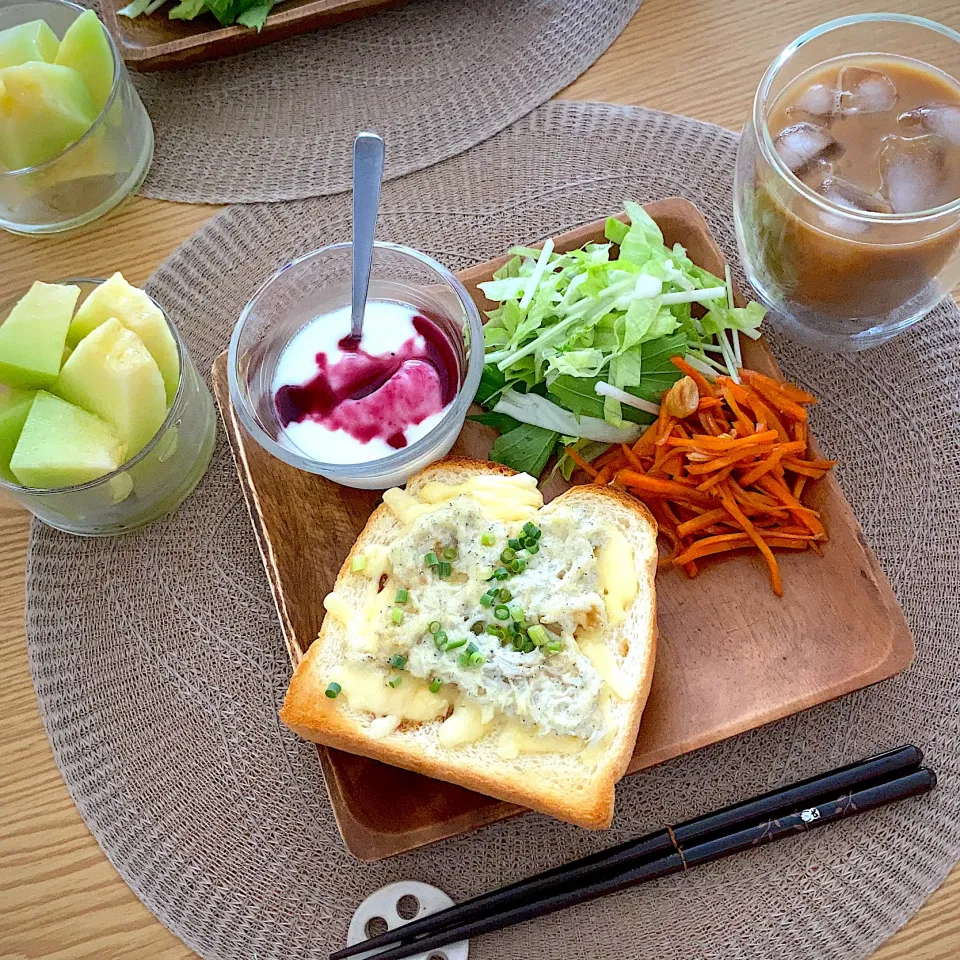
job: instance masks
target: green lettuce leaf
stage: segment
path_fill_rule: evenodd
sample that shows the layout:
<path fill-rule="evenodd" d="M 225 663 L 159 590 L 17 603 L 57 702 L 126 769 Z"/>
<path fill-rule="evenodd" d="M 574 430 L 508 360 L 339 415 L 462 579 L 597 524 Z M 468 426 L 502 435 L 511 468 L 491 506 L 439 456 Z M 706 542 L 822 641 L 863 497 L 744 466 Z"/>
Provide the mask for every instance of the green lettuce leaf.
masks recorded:
<path fill-rule="evenodd" d="M 718 334 L 727 329 L 734 329 L 744 333 L 755 340 L 759 335 L 759 328 L 766 314 L 766 310 L 760 303 L 752 302 L 745 308 L 714 307 L 700 320 L 701 326 L 705 333 L 712 335 Z"/>
<path fill-rule="evenodd" d="M 608 217 L 605 223 L 605 234 L 606 238 L 617 245 L 621 245 L 629 230 L 629 224 L 623 222 L 615 217 Z"/>
<path fill-rule="evenodd" d="M 177 6 L 170 10 L 168 15 L 169 19 L 190 20 L 194 19 L 202 13 L 206 5 L 206 0 L 182 0 Z"/>
<path fill-rule="evenodd" d="M 663 238 L 658 226 L 639 204 L 627 200 L 625 207 L 631 222 L 630 228 L 620 245 L 620 259 L 642 265 L 648 262 L 654 252 L 663 250 Z"/>
<path fill-rule="evenodd" d="M 592 377 L 598 374 L 606 362 L 606 358 L 601 350 L 593 348 L 579 348 L 551 356 L 547 362 L 548 372 L 563 375 L 569 375 L 575 377 Z"/>

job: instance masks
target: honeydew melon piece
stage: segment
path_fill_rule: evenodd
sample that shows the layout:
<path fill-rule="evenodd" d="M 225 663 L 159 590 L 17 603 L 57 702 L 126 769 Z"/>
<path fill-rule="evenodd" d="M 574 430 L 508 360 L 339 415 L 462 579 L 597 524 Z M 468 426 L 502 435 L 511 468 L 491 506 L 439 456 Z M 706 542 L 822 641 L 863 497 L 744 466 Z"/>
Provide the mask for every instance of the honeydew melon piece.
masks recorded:
<path fill-rule="evenodd" d="M 125 327 L 138 335 L 157 364 L 164 383 L 167 403 L 171 404 L 179 382 L 179 358 L 176 344 L 163 313 L 144 292 L 130 285 L 120 273 L 116 273 L 92 292 L 79 308 L 68 331 L 67 342 L 74 346 L 109 318 L 116 318 Z"/>
<path fill-rule="evenodd" d="M 51 386 L 59 374 L 67 332 L 80 290 L 78 286 L 47 284 L 37 281 L 24 297 L 20 300 L 0 327 L 0 382 L 12 387 L 38 388 Z"/>
<path fill-rule="evenodd" d="M 60 42 L 55 61 L 56 64 L 75 69 L 83 78 L 98 114 L 102 111 L 108 100 L 112 89 L 114 77 L 114 65 L 112 52 L 103 27 L 94 11 L 88 10 L 73 22 Z"/>
<path fill-rule="evenodd" d="M 8 466 L 35 396 L 35 391 L 27 391 L 15 389 L 8 389 L 0 393 L 0 477 L 10 482 L 18 482 Z"/>
<path fill-rule="evenodd" d="M 165 419 L 167 407 L 164 383 L 156 363 L 140 338 L 121 324 L 116 318 L 110 318 L 82 339 L 64 365 L 51 392 L 104 420 L 126 447 L 127 456 L 132 457 L 153 437 Z"/>
<path fill-rule="evenodd" d="M 54 62 L 58 51 L 59 42 L 56 35 L 44 20 L 35 20 L 0 31 L 0 69 L 19 65 L 29 61 Z"/>
<path fill-rule="evenodd" d="M 0 162 L 12 171 L 38 165 L 57 156 L 86 133 L 97 118 L 98 113 L 82 76 L 73 68 L 42 62 L 30 62 L 0 70 Z"/>
<path fill-rule="evenodd" d="M 125 448 L 103 420 L 46 391 L 38 391 L 24 425 L 9 466 L 19 483 L 31 487 L 50 489 L 89 482 L 115 470 L 124 462 Z"/>

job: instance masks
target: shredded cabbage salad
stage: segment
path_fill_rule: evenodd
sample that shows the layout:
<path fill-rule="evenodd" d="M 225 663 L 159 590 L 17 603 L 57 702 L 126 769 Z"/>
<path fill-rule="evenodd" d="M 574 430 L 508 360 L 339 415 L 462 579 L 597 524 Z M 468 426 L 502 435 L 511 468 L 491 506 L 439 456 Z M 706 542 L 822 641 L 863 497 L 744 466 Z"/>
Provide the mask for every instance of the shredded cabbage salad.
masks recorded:
<path fill-rule="evenodd" d="M 632 442 L 656 416 L 661 396 L 681 375 L 669 358 L 679 355 L 711 378 L 722 372 L 737 380 L 741 359 L 739 334 L 756 339 L 766 310 L 755 301 L 742 308 L 734 307 L 729 270 L 723 280 L 694 265 L 680 244 L 668 249 L 658 226 L 638 203 L 625 203 L 629 224 L 611 216 L 604 227 L 607 242 L 559 254 L 549 239 L 542 248 L 514 247 L 509 261 L 487 282 L 479 285 L 486 297 L 498 304 L 485 325 L 485 367 L 476 400 L 489 411 L 472 419 L 500 429 L 490 459 L 537 476 L 559 444 L 559 469 L 568 480 L 575 464 L 564 450 L 570 446 L 590 460 L 611 443 Z"/>

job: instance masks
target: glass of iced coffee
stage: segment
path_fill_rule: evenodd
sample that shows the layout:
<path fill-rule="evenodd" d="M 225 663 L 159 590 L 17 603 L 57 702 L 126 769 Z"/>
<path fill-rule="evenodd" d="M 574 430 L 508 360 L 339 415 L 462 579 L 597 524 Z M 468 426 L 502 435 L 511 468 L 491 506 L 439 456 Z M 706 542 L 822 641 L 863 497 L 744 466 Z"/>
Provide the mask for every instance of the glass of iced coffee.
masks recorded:
<path fill-rule="evenodd" d="M 794 338 L 824 351 L 860 350 L 887 341 L 920 319 L 960 281 L 960 38 L 960 34 L 935 22 L 905 15 L 879 14 L 838 19 L 808 32 L 789 45 L 769 67 L 760 84 L 738 151 L 734 205 L 738 243 L 748 276 L 759 298 L 775 311 L 770 319 Z"/>

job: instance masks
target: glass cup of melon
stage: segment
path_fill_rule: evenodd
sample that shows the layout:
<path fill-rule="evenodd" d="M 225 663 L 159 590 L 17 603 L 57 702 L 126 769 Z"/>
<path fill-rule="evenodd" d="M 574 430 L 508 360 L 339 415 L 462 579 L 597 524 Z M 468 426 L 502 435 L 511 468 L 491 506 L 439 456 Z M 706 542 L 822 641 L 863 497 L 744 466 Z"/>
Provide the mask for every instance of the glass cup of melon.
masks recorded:
<path fill-rule="evenodd" d="M 35 283 L 26 295 L 0 308 L 0 489 L 49 525 L 72 534 L 92 536 L 116 535 L 141 527 L 175 510 L 195 488 L 209 465 L 215 442 L 216 417 L 210 393 L 198 374 L 179 332 L 156 302 L 116 274 L 108 280 L 69 280 L 56 284 Z"/>
<path fill-rule="evenodd" d="M 111 37 L 93 12 L 63 0 L 1 0 L 0 5 L 0 227 L 15 233 L 34 235 L 56 233 L 82 226 L 103 215 L 137 190 L 145 179 L 153 158 L 154 142 L 152 125 Z"/>

